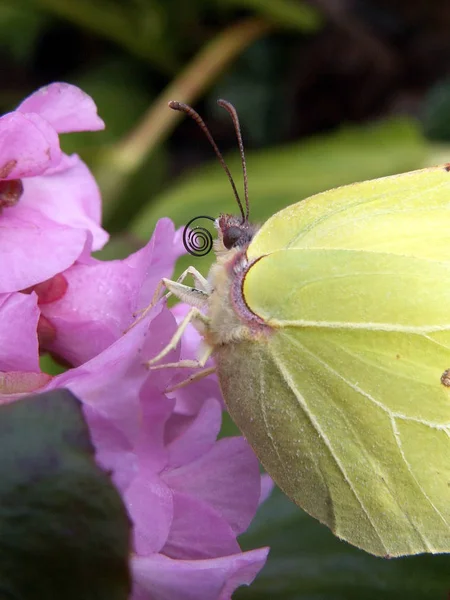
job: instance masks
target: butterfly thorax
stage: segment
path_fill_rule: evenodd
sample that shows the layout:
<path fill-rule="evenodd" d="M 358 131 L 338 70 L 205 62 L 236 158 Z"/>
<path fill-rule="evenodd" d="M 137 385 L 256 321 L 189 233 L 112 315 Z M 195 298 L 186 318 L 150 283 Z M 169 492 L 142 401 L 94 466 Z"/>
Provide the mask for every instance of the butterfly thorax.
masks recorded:
<path fill-rule="evenodd" d="M 271 329 L 248 308 L 243 295 L 243 284 L 245 276 L 252 264 L 248 260 L 246 251 L 254 235 L 259 227 L 246 222 L 242 223 L 239 218 L 229 215 L 222 215 L 217 221 L 218 237 L 214 246 L 217 260 L 211 267 L 208 278 L 213 290 L 208 300 L 208 315 L 210 319 L 210 326 L 207 336 L 207 342 L 214 347 L 233 342 L 264 337 Z"/>

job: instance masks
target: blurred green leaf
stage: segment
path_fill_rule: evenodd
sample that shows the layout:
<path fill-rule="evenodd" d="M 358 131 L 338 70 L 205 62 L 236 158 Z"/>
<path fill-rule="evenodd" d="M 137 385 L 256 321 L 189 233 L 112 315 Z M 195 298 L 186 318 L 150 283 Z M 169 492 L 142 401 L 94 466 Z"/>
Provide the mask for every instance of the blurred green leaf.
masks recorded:
<path fill-rule="evenodd" d="M 208 113 L 214 115 L 228 125 L 229 117 L 222 108 L 217 105 L 217 98 L 225 98 L 239 108 L 239 119 L 247 141 L 256 146 L 268 146 L 286 139 L 291 118 L 289 111 L 285 110 L 286 74 L 289 68 L 284 47 L 277 36 L 270 36 L 256 41 L 243 52 L 214 86 L 207 96 Z"/>
<path fill-rule="evenodd" d="M 277 23 L 289 28 L 296 28 L 302 31 L 314 31 L 318 29 L 322 23 L 322 18 L 319 11 L 304 2 L 292 0 L 216 0 L 219 4 L 235 6 L 252 9 L 257 13 L 270 18 Z"/>
<path fill-rule="evenodd" d="M 105 129 L 101 131 L 72 133 L 61 137 L 61 145 L 66 153 L 76 152 L 86 161 L 96 176 L 102 159 L 112 145 L 126 136 L 152 102 L 151 90 L 143 77 L 144 73 L 138 64 L 126 58 L 112 60 L 90 68 L 76 78 L 75 83 L 94 99 L 99 114 L 105 122 Z M 128 179 L 122 193 L 115 204 L 115 210 L 110 212 L 103 224 L 110 232 L 121 231 L 125 228 L 129 220 L 139 212 L 149 196 L 157 193 L 160 189 L 166 173 L 166 146 L 160 145 L 147 159 L 140 169 Z M 114 176 L 110 168 L 104 173 L 104 177 Z M 106 183 L 101 179 L 100 185 Z"/>
<path fill-rule="evenodd" d="M 38 40 L 42 30 L 46 25 L 48 20 L 44 15 L 36 11 L 21 5 L 20 0 L 4 0 L 0 5 L 0 47 L 5 51 L 13 58 L 18 61 L 24 61 L 32 58 L 32 53 L 35 45 Z"/>
<path fill-rule="evenodd" d="M 432 87 L 426 96 L 423 108 L 423 124 L 425 135 L 431 139 L 439 141 L 450 141 L 450 80 L 444 80 Z"/>
<path fill-rule="evenodd" d="M 175 69 L 177 65 L 168 31 L 168 13 L 163 4 L 157 0 L 36 0 L 21 0 L 28 5 L 37 7 L 50 14 L 57 16 L 83 28 L 89 29 L 96 34 L 110 40 L 122 46 L 135 55 L 148 61 L 163 70 L 171 72 Z"/>
<path fill-rule="evenodd" d="M 58 362 L 48 353 L 40 354 L 39 361 L 41 371 L 54 376 L 62 373 L 66 371 L 67 367 L 63 366 Z"/>
<path fill-rule="evenodd" d="M 142 71 L 133 61 L 123 58 L 108 61 L 94 66 L 88 66 L 73 82 L 94 99 L 97 106 L 98 113 L 105 122 L 105 129 L 97 132 L 81 132 L 73 133 L 61 137 L 61 143 L 65 152 L 69 153 L 74 152 L 83 153 L 83 149 L 96 148 L 110 144 L 118 140 L 132 128 L 148 106 L 152 100 L 151 91 L 144 81 Z"/>
<path fill-rule="evenodd" d="M 80 403 L 69 390 L 59 389 L 0 406 L 0 598 L 21 600 L 127 600 L 129 591 L 128 563 L 130 524 L 122 500 L 106 474 L 95 464 L 94 453 Z"/>
<path fill-rule="evenodd" d="M 427 149 L 416 122 L 407 120 L 393 120 L 370 126 L 346 128 L 330 135 L 319 136 L 304 142 L 247 153 L 250 196 L 250 214 L 252 222 L 263 222 L 276 211 L 316 193 L 341 185 L 419 168 L 426 161 Z M 237 209 L 230 187 L 220 166 L 216 161 L 182 178 L 166 192 L 155 199 L 150 206 L 133 220 L 131 231 L 145 239 L 149 238 L 158 219 L 164 216 L 172 218 L 177 226 L 182 226 L 197 215 L 207 214 L 215 217 L 222 213 L 236 213 Z M 202 273 L 206 271 L 213 258 L 211 254 L 202 258 L 183 257 L 180 262 L 180 270 L 193 262 Z M 226 159 L 236 178 L 238 189 L 242 189 L 240 181 L 241 166 L 239 157 L 234 155 Z"/>
<path fill-rule="evenodd" d="M 388 560 L 372 556 L 339 540 L 327 528 L 295 506 L 278 488 L 260 508 L 249 530 L 239 538 L 242 548 L 247 549 L 270 545 L 271 549 L 267 564 L 250 588 L 240 588 L 234 596 L 235 600 L 270 600 L 277 598 L 288 600 L 445 600 L 450 590 L 450 555 L 426 555 Z"/>

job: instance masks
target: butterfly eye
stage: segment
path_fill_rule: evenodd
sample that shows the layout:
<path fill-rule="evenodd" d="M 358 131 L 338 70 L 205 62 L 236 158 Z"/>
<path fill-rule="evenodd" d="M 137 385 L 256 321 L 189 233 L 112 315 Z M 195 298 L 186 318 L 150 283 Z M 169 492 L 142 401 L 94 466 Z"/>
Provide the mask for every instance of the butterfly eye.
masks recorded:
<path fill-rule="evenodd" d="M 230 249 L 234 247 L 242 239 L 243 233 L 242 229 L 236 226 L 232 226 L 227 228 L 223 234 L 223 243 L 226 249 Z"/>

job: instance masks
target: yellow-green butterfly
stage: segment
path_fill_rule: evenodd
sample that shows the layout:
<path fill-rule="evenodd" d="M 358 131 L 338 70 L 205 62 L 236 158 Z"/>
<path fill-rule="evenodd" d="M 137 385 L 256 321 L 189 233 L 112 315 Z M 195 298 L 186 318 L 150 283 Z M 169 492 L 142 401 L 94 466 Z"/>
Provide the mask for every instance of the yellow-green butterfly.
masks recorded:
<path fill-rule="evenodd" d="M 214 222 L 219 236 L 214 245 L 216 261 L 206 279 L 191 266 L 176 283 L 165 279 L 164 284 L 172 294 L 193 306 L 168 347 L 150 362 L 160 361 L 179 340 L 187 324 L 192 321 L 204 335 L 207 350 L 195 365 L 203 365 L 212 353 L 224 398 L 231 416 L 273 479 L 292 500 L 341 538 L 373 554 L 383 556 L 450 552 L 450 390 L 450 223 L 450 166 L 442 166 L 360 183 L 322 193 L 280 211 L 259 228 L 250 224 L 246 171 L 237 113 L 229 102 L 218 101 L 233 118 L 241 152 L 244 173 L 245 211 L 230 177 L 242 216 L 222 215 Z M 206 133 L 228 174 L 228 170 L 203 121 L 191 107 L 174 101 L 169 105 L 192 116 Z M 203 229 L 196 228 L 186 238 L 200 255 L 209 241 Z M 193 276 L 195 288 L 180 283 L 188 273 Z M 192 360 L 178 364 L 192 367 Z"/>

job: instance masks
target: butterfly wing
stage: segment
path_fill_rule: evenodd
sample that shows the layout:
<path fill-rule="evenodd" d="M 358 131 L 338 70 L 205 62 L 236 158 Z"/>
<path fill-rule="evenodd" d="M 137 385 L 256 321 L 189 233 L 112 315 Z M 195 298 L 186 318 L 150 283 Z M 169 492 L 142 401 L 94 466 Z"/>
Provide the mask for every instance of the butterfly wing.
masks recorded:
<path fill-rule="evenodd" d="M 276 213 L 260 229 L 249 246 L 247 254 L 250 261 L 282 248 L 336 248 L 386 252 L 442 260 L 450 260 L 450 166 L 440 166 L 340 187 L 311 197 Z"/>
<path fill-rule="evenodd" d="M 217 349 L 218 374 L 230 413 L 275 481 L 294 501 L 333 530 L 340 537 L 376 555 L 398 555 L 450 551 L 450 394 L 440 377 L 450 365 L 450 241 L 449 227 L 450 175 L 441 168 L 433 192 L 418 201 L 410 183 L 417 181 L 417 173 L 396 177 L 396 194 L 385 179 L 338 191 L 348 204 L 321 194 L 325 215 L 320 216 L 314 198 L 305 202 L 305 216 L 297 212 L 297 228 L 306 235 L 295 234 L 279 249 L 273 247 L 249 269 L 244 282 L 243 293 L 247 306 L 274 329 L 266 341 L 243 341 Z M 255 239 L 257 247 L 263 237 L 273 238 L 273 224 L 269 221 Z M 354 193 L 365 198 L 350 209 Z M 328 231 L 319 243 L 317 228 Z M 377 239 L 370 238 L 371 223 Z M 290 222 L 276 216 L 280 224 Z"/>

